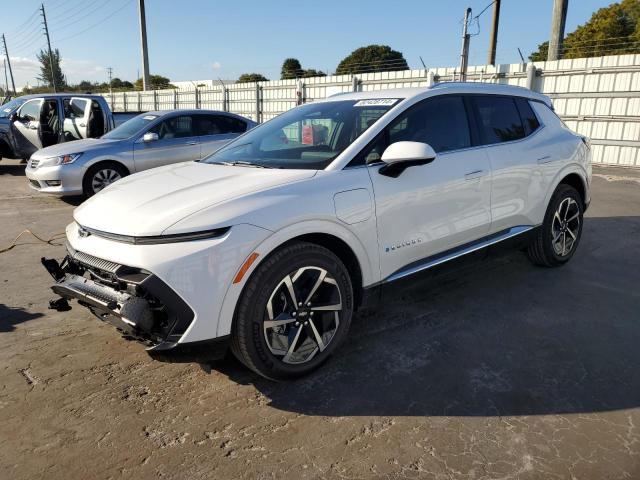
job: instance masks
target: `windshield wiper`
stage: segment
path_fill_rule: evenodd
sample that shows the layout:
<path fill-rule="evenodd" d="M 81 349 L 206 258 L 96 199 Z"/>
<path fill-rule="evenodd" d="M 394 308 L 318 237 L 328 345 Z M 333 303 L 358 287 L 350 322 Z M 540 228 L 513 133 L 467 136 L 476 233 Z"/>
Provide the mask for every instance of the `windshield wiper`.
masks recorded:
<path fill-rule="evenodd" d="M 246 161 L 232 161 L 230 162 L 217 162 L 215 163 L 220 163 L 225 165 L 234 166 L 243 166 L 257 168 L 275 168 L 273 167 L 261 164 L 254 163 Z"/>

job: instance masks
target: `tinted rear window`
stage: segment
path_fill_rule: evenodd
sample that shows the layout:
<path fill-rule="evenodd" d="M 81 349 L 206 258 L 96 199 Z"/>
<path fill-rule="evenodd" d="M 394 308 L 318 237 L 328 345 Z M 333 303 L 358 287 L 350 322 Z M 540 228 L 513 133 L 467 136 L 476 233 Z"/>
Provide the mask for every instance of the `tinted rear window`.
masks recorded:
<path fill-rule="evenodd" d="M 516 140 L 520 139 L 525 137 L 525 131 L 516 104 L 515 99 L 507 97 L 487 96 L 472 97 L 477 113 L 482 144 L 492 144 Z"/>
<path fill-rule="evenodd" d="M 521 118 L 525 131 L 525 135 L 528 136 L 529 135 L 539 128 L 540 124 L 530 105 L 529 101 L 523 98 L 517 98 L 516 102 Z"/>

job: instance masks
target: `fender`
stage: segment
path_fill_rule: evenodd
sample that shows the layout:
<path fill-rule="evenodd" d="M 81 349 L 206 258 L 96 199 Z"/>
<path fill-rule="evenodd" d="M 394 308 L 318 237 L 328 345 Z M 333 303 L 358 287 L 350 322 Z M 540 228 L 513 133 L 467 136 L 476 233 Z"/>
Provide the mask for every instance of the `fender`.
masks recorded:
<path fill-rule="evenodd" d="M 342 240 L 351 248 L 359 262 L 362 274 L 363 286 L 369 285 L 379 281 L 380 274 L 379 267 L 379 259 L 370 258 L 359 238 L 337 221 L 319 220 L 311 220 L 289 225 L 273 233 L 255 247 L 252 251 L 259 253 L 259 257 L 249 268 L 239 284 L 229 284 L 218 317 L 217 337 L 230 334 L 232 322 L 238 300 L 248 280 L 256 269 L 276 248 L 295 238 L 307 234 L 321 233 L 332 235 Z"/>
<path fill-rule="evenodd" d="M 586 199 L 584 200 L 589 201 L 589 186 L 587 181 L 588 175 L 583 165 L 576 162 L 571 163 L 566 165 L 558 171 L 554 177 L 552 182 L 550 182 L 550 187 L 546 193 L 544 202 L 545 210 L 543 213 L 543 218 L 550 201 L 551 197 L 557 188 L 563 178 L 570 174 L 574 173 L 578 175 L 582 181 Z"/>

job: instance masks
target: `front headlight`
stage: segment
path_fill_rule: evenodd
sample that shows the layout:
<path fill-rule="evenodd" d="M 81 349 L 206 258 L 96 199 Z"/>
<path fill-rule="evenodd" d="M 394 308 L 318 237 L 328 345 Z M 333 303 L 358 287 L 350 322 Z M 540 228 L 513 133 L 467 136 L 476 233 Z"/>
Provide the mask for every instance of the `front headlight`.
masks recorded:
<path fill-rule="evenodd" d="M 79 158 L 83 153 L 74 153 L 72 154 L 67 154 L 54 157 L 46 158 L 40 162 L 40 166 L 54 166 L 70 164 Z"/>

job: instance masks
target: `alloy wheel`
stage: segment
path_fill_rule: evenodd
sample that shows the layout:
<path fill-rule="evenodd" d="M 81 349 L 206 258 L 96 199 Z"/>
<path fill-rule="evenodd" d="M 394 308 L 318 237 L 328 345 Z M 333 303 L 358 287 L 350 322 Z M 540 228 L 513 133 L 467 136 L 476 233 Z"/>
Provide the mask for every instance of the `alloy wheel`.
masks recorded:
<path fill-rule="evenodd" d="M 270 351 L 284 363 L 293 364 L 301 364 L 309 361 L 320 352 L 324 351 L 333 339 L 339 326 L 343 309 L 341 293 L 336 281 L 324 268 L 308 266 L 293 271 L 282 279 L 272 292 L 266 305 L 263 326 L 264 337 Z"/>
<path fill-rule="evenodd" d="M 571 197 L 567 197 L 561 201 L 554 215 L 551 228 L 552 244 L 554 250 L 556 254 L 563 257 L 569 254 L 572 250 L 577 240 L 580 229 L 580 208 L 577 202 Z"/>
<path fill-rule="evenodd" d="M 122 178 L 119 172 L 113 169 L 109 168 L 98 170 L 94 176 L 93 176 L 91 185 L 94 192 L 95 193 L 99 192 L 107 186 L 116 181 Z"/>

